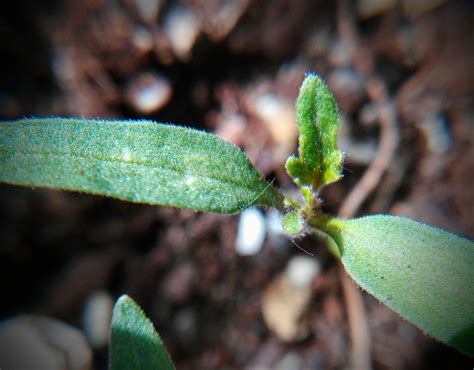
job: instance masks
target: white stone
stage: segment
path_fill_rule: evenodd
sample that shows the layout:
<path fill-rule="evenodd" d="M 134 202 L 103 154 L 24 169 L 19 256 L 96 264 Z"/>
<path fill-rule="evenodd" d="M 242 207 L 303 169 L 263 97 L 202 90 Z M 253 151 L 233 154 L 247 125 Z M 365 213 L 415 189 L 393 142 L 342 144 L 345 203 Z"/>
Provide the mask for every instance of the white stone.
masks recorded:
<path fill-rule="evenodd" d="M 110 332 L 110 325 L 114 303 L 112 298 L 106 291 L 96 291 L 89 296 L 86 302 L 83 313 L 83 330 L 91 346 L 98 349 L 105 347 L 108 343 Z"/>
<path fill-rule="evenodd" d="M 283 217 L 281 213 L 277 210 L 273 208 L 271 208 L 267 213 L 266 222 L 268 234 L 271 236 L 279 237 L 282 236 L 286 236 L 286 234 L 282 226 L 282 219 Z"/>
<path fill-rule="evenodd" d="M 164 20 L 164 32 L 167 37 L 176 56 L 182 60 L 187 58 L 201 30 L 201 26 L 198 18 L 191 9 L 181 6 L 177 6 L 168 11 Z"/>
<path fill-rule="evenodd" d="M 0 368 L 7 369 L 72 370 L 91 370 L 92 358 L 92 352 L 83 335 L 79 330 L 57 320 L 45 317 L 33 315 L 21 315 L 9 320 L 3 321 L 0 325 Z"/>
<path fill-rule="evenodd" d="M 441 155 L 446 153 L 450 149 L 451 145 L 451 137 L 448 124 L 445 117 L 440 113 L 434 113 L 430 114 L 427 114 L 425 118 L 417 125 L 422 131 L 425 137 L 428 149 L 433 153 Z"/>
<path fill-rule="evenodd" d="M 287 265 L 286 272 L 290 282 L 295 288 L 303 288 L 308 287 L 320 271 L 320 264 L 315 257 L 306 256 L 302 256 L 298 255 L 291 258 Z"/>
<path fill-rule="evenodd" d="M 297 131 L 295 121 L 294 107 L 291 103 L 278 97 L 272 93 L 267 93 L 265 94 L 256 96 L 253 103 L 253 109 L 258 117 L 262 120 L 269 130 L 273 138 L 277 144 L 285 143 L 289 141 L 293 144 L 297 136 Z"/>
<path fill-rule="evenodd" d="M 172 89 L 170 83 L 165 77 L 151 73 L 142 73 L 130 82 L 127 88 L 127 92 L 126 93 L 129 104 L 138 112 L 144 114 L 150 114 L 156 112 L 168 103 L 172 94 Z"/>
<path fill-rule="evenodd" d="M 150 52 L 153 48 L 154 44 L 153 37 L 151 33 L 147 28 L 140 26 L 134 26 L 132 33 L 132 41 L 136 49 L 141 52 L 144 53 Z"/>
<path fill-rule="evenodd" d="M 256 207 L 252 207 L 245 210 L 240 214 L 240 218 L 238 226 L 237 237 L 235 243 L 236 252 L 241 255 L 247 256 L 257 254 L 262 248 L 265 237 L 265 217 Z"/>
<path fill-rule="evenodd" d="M 157 17 L 161 6 L 163 2 L 160 0 L 136 0 L 135 4 L 138 12 L 141 17 L 145 20 L 150 21 L 154 21 Z"/>

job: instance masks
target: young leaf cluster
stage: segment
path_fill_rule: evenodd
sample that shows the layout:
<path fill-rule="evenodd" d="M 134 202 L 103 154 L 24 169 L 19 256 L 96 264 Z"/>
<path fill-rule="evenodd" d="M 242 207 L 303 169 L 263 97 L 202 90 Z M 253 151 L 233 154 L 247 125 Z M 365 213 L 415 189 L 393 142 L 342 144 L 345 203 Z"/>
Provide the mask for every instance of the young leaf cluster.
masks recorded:
<path fill-rule="evenodd" d="M 190 129 L 148 121 L 113 121 L 63 118 L 25 119 L 0 123 L 0 182 L 21 185 L 72 190 L 113 197 L 133 202 L 174 206 L 214 212 L 233 213 L 253 204 L 275 207 L 284 213 L 283 226 L 289 234 L 298 235 L 308 231 L 323 239 L 336 257 L 340 259 L 349 275 L 363 288 L 428 334 L 474 357 L 474 242 L 406 218 L 381 215 L 345 220 L 325 215 L 321 208 L 319 189 L 342 178 L 341 164 L 343 156 L 336 144 L 339 121 L 336 103 L 321 78 L 314 74 L 308 74 L 302 85 L 296 105 L 299 135 L 299 157 L 291 156 L 286 163 L 287 172 L 301 189 L 301 200 L 288 199 L 263 179 L 241 150 L 213 135 Z M 112 326 L 111 369 L 150 368 L 159 363 L 162 368 L 172 369 L 169 357 L 161 352 L 162 343 L 149 322 L 133 302 L 125 296 L 116 306 Z"/>
<path fill-rule="evenodd" d="M 285 216 L 282 224 L 289 233 L 300 233 L 305 227 L 324 240 L 335 255 L 340 258 L 347 272 L 359 285 L 402 316 L 416 325 L 428 334 L 470 355 L 474 355 L 474 242 L 406 218 L 386 215 L 378 215 L 349 220 L 345 220 L 324 215 L 320 209 L 320 202 L 315 192 L 310 190 L 338 180 L 340 176 L 342 155 L 337 149 L 336 143 L 337 131 L 339 125 L 335 103 L 325 85 L 318 76 L 308 75 L 303 83 L 297 103 L 300 151 L 300 159 L 290 158 L 287 163 L 288 174 L 293 177 L 296 183 L 302 185 L 303 205 Z"/>
<path fill-rule="evenodd" d="M 342 176 L 341 165 L 343 154 L 337 148 L 336 142 L 339 123 L 337 108 L 336 104 L 326 85 L 317 74 L 308 74 L 301 87 L 299 97 L 296 104 L 297 121 L 299 132 L 299 158 L 290 155 L 286 163 L 286 170 L 296 183 L 301 186 L 308 186 L 316 191 L 321 187 L 339 180 Z"/>

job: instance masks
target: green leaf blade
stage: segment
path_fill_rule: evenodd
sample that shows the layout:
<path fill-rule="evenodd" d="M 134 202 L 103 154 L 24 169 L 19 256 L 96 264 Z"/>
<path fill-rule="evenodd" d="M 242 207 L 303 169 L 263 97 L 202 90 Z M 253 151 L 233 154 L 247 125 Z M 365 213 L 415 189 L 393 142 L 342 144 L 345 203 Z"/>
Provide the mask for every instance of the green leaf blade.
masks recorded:
<path fill-rule="evenodd" d="M 298 185 L 312 186 L 316 190 L 321 187 L 336 181 L 342 177 L 341 164 L 343 155 L 337 148 L 336 143 L 339 126 L 338 110 L 334 100 L 326 85 L 317 74 L 308 74 L 302 84 L 296 105 L 298 129 L 300 133 L 299 138 L 299 159 L 292 157 L 287 161 L 286 168 L 288 173 Z"/>
<path fill-rule="evenodd" d="M 176 370 L 165 347 L 158 334 L 155 330 L 152 323 L 148 320 L 138 305 L 129 297 L 125 295 L 120 297 L 115 306 L 113 312 L 111 327 L 111 340 L 109 353 L 111 370 L 144 370 L 151 369 Z"/>
<path fill-rule="evenodd" d="M 264 181 L 241 150 L 233 145 L 213 135 L 191 129 L 148 121 L 114 121 L 58 118 L 44 119 L 29 119 L 0 123 L 0 181 L 19 185 L 48 187 L 85 192 L 113 197 L 128 201 L 161 205 L 168 205 L 199 210 L 224 213 L 233 213 L 252 205 L 267 205 L 282 209 L 283 196 L 274 188 Z"/>
<path fill-rule="evenodd" d="M 348 273 L 359 285 L 402 316 L 416 325 L 428 334 L 474 357 L 474 242 L 434 227 L 401 217 L 377 215 L 350 220 L 331 219 L 317 226 L 330 235 L 338 246 L 342 261 Z"/>

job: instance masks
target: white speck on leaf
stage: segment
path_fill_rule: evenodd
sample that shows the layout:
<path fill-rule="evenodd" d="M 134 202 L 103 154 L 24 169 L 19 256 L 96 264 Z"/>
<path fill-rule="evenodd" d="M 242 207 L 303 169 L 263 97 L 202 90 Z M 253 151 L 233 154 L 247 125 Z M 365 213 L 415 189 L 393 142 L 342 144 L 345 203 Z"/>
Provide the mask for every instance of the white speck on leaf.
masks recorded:
<path fill-rule="evenodd" d="M 193 185 L 196 180 L 194 177 L 190 176 L 186 178 L 186 184 L 187 186 L 192 188 Z"/>
<path fill-rule="evenodd" d="M 121 155 L 122 160 L 125 161 L 130 161 L 131 159 L 131 155 L 130 151 L 128 147 L 124 147 L 122 150 Z"/>

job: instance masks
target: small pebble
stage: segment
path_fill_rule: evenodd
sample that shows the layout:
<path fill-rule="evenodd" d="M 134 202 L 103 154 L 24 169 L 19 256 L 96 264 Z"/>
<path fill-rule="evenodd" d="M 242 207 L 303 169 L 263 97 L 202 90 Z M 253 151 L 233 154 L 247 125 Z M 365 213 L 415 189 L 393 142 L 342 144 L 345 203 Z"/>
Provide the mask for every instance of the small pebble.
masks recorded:
<path fill-rule="evenodd" d="M 378 106 L 374 103 L 366 103 L 368 104 L 364 104 L 360 110 L 359 115 L 359 122 L 363 124 L 368 126 L 373 124 L 377 121 L 379 114 L 379 110 Z"/>
<path fill-rule="evenodd" d="M 288 342 L 298 341 L 304 339 L 308 334 L 308 326 L 300 320 L 310 302 L 312 295 L 312 289 L 309 285 L 302 288 L 296 288 L 290 281 L 287 273 L 282 273 L 275 277 L 272 281 L 265 289 L 263 293 L 261 306 L 263 318 L 268 328 L 281 340 Z"/>
<path fill-rule="evenodd" d="M 426 114 L 428 115 L 418 124 L 418 126 L 424 134 L 429 151 L 435 154 L 444 154 L 450 149 L 451 145 L 451 135 L 447 121 L 446 117 L 441 113 Z"/>
<path fill-rule="evenodd" d="M 0 368 L 7 370 L 25 369 L 72 370 L 88 370 L 92 368 L 92 352 L 81 332 L 77 329 L 57 320 L 45 317 L 33 315 L 21 315 L 14 318 L 0 322 Z"/>
<path fill-rule="evenodd" d="M 98 349 L 105 347 L 108 343 L 110 331 L 110 325 L 114 303 L 112 297 L 106 291 L 96 291 L 89 296 L 85 304 L 83 312 L 83 329 L 89 343 L 93 348 Z"/>
<path fill-rule="evenodd" d="M 240 215 L 240 219 L 238 225 L 237 237 L 235 243 L 236 252 L 240 255 L 245 256 L 255 255 L 261 250 L 265 237 L 265 217 L 256 207 L 252 207 L 243 211 Z"/>
<path fill-rule="evenodd" d="M 174 330 L 175 334 L 183 344 L 191 344 L 196 337 L 198 333 L 197 326 L 197 320 L 195 311 L 189 308 L 184 308 L 176 313 L 174 321 Z"/>
<path fill-rule="evenodd" d="M 277 96 L 276 94 L 270 92 L 250 97 L 248 102 L 249 108 L 264 124 L 272 136 L 273 142 L 273 158 L 276 163 L 284 162 L 288 156 L 293 150 L 298 134 L 297 127 L 295 123 L 296 119 L 293 104 L 287 100 Z"/>
<path fill-rule="evenodd" d="M 320 266 L 318 258 L 298 255 L 291 258 L 286 267 L 286 271 L 275 277 L 272 281 L 265 289 L 262 298 L 262 312 L 264 320 L 269 329 L 279 338 L 284 341 L 291 342 L 298 341 L 303 339 L 309 334 L 309 328 L 301 319 L 311 300 L 313 293 L 312 282 L 320 270 Z"/>
<path fill-rule="evenodd" d="M 176 56 L 181 60 L 187 60 L 193 46 L 201 31 L 201 26 L 198 18 L 191 9 L 184 7 L 178 6 L 171 9 L 166 15 L 164 21 L 164 32 L 167 37 Z"/>
<path fill-rule="evenodd" d="M 259 119 L 262 120 L 270 131 L 275 142 L 279 144 L 288 142 L 289 141 L 293 142 L 293 140 L 297 135 L 294 110 L 292 103 L 281 99 L 272 93 L 267 93 L 256 97 L 253 104 L 254 110 Z"/>
<path fill-rule="evenodd" d="M 51 64 L 52 70 L 56 78 L 61 85 L 67 86 L 74 82 L 77 78 L 77 72 L 73 54 L 68 49 L 64 48 L 57 48 L 53 54 L 53 56 L 51 59 Z"/>
<path fill-rule="evenodd" d="M 126 93 L 127 102 L 139 113 L 144 114 L 149 114 L 154 113 L 165 106 L 170 101 L 172 93 L 172 88 L 168 80 L 163 76 L 151 73 L 143 73 L 130 82 L 127 88 Z"/>
<path fill-rule="evenodd" d="M 145 54 L 153 50 L 154 44 L 152 33 L 146 28 L 142 26 L 135 26 L 132 31 L 132 41 L 135 47 L 140 54 Z"/>
<path fill-rule="evenodd" d="M 296 288 L 301 289 L 310 286 L 315 277 L 317 276 L 321 269 L 320 264 L 317 258 L 313 257 L 297 255 L 291 258 L 287 265 L 286 269 L 286 273 L 288 277 L 291 284 Z"/>
<path fill-rule="evenodd" d="M 145 20 L 148 21 L 155 21 L 157 18 L 160 8 L 164 1 L 160 0 L 136 0 L 135 2 L 138 14 Z"/>
<path fill-rule="evenodd" d="M 237 146 L 241 145 L 246 134 L 247 130 L 247 122 L 244 116 L 238 113 L 228 112 L 230 113 L 225 112 L 219 116 L 219 123 L 215 132 L 215 134 L 223 139 L 232 143 Z"/>

